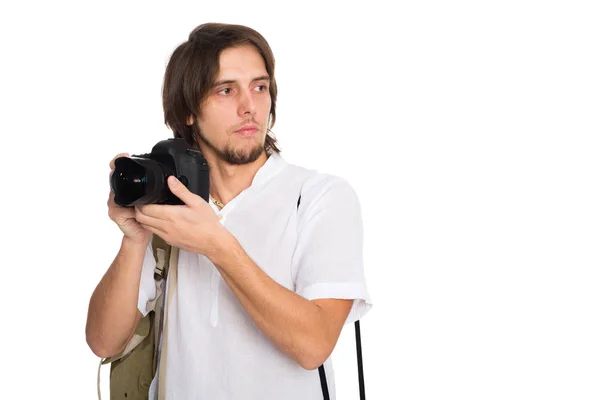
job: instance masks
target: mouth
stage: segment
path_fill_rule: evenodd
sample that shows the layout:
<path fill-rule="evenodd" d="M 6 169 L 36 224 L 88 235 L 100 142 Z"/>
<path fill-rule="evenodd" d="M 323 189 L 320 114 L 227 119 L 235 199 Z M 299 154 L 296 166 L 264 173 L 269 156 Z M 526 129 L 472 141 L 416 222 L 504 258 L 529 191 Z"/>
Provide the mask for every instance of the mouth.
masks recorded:
<path fill-rule="evenodd" d="M 258 131 L 258 128 L 254 125 L 244 125 L 239 129 L 233 132 L 236 134 L 242 136 L 250 136 L 254 134 Z"/>

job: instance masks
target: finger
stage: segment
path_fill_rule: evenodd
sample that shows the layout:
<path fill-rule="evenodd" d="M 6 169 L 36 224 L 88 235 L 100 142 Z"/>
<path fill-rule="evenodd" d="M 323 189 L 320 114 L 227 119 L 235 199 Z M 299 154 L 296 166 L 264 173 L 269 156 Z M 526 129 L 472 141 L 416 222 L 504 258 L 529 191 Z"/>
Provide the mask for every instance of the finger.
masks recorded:
<path fill-rule="evenodd" d="M 119 213 L 123 218 L 130 219 L 132 218 L 135 219 L 135 211 L 133 210 L 134 209 L 121 207 L 117 205 L 118 206 L 114 207 L 119 209 Z"/>
<path fill-rule="evenodd" d="M 114 170 L 115 166 L 115 160 L 120 157 L 129 157 L 129 154 L 127 153 L 119 153 L 111 160 L 109 164 L 111 171 Z"/>
<path fill-rule="evenodd" d="M 113 201 L 109 200 L 108 205 L 108 214 L 110 219 L 116 222 L 119 221 L 124 221 L 128 219 L 135 219 L 135 211 L 130 208 L 124 208 L 117 205 Z"/>
<path fill-rule="evenodd" d="M 166 220 L 149 215 L 145 214 L 136 206 L 134 214 L 136 221 L 143 225 L 148 225 L 165 231 L 167 222 Z"/>
<path fill-rule="evenodd" d="M 175 176 L 168 176 L 168 183 L 170 191 L 187 205 L 192 206 L 198 203 L 201 197 L 196 195 L 188 190 Z"/>
<path fill-rule="evenodd" d="M 107 203 L 107 205 L 111 208 L 116 208 L 120 207 L 116 204 L 115 199 L 115 195 L 113 191 L 111 189 L 109 192 L 109 197 Z"/>
<path fill-rule="evenodd" d="M 150 225 L 140 224 L 141 226 L 148 231 L 159 236 L 164 240 L 166 241 L 165 236 L 166 238 L 166 232 L 160 229 Z"/>
<path fill-rule="evenodd" d="M 162 220 L 171 220 L 172 218 L 173 206 L 160 204 L 146 204 L 140 205 L 135 206 L 136 210 L 142 215 Z"/>

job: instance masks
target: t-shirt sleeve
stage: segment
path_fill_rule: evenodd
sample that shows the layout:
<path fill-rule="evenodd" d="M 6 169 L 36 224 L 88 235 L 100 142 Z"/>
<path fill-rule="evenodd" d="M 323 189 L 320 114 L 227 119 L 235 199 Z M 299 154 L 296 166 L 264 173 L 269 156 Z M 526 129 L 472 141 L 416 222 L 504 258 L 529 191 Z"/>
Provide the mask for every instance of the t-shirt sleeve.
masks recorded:
<path fill-rule="evenodd" d="M 138 308 L 144 317 L 148 314 L 147 304 L 149 300 L 153 300 L 156 295 L 156 289 L 154 277 L 154 272 L 156 264 L 152 249 L 152 244 L 149 243 L 145 253 L 140 280 L 140 284 L 138 296 Z"/>
<path fill-rule="evenodd" d="M 351 323 L 363 317 L 372 306 L 365 279 L 363 264 L 363 227 L 360 203 L 356 193 L 349 183 L 341 178 L 321 173 L 317 178 L 313 178 L 303 187 L 298 214 L 298 240 L 294 258 L 294 263 L 296 274 L 296 293 L 310 300 L 325 298 L 350 299 L 354 300 L 352 308 L 345 323 Z"/>

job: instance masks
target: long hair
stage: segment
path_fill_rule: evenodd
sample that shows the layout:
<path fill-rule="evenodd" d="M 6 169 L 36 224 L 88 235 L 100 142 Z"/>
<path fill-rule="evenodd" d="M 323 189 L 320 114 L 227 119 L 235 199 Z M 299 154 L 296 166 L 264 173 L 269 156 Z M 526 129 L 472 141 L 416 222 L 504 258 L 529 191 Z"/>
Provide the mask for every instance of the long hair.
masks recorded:
<path fill-rule="evenodd" d="M 205 100 L 217 77 L 219 70 L 219 58 L 222 51 L 228 48 L 248 44 L 253 45 L 262 57 L 270 80 L 269 90 L 271 101 L 270 120 L 265 141 L 265 151 L 280 153 L 276 138 L 271 135 L 271 130 L 275 123 L 276 113 L 277 86 L 274 74 L 275 62 L 271 48 L 265 38 L 255 30 L 245 26 L 219 23 L 207 23 L 198 26 L 191 32 L 187 41 L 179 45 L 173 52 L 167 65 L 163 81 L 162 96 L 164 116 L 164 122 L 173 132 L 175 137 L 183 137 L 191 146 L 197 146 L 199 131 L 196 124 L 187 125 L 189 116 L 200 117 L 200 104 Z"/>

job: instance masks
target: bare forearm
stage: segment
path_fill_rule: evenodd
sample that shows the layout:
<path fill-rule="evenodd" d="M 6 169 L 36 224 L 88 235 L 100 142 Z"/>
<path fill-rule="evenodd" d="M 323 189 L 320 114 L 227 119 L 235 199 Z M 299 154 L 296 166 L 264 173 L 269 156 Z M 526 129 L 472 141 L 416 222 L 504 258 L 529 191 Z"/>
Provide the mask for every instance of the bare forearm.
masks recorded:
<path fill-rule="evenodd" d="M 86 336 L 88 344 L 94 353 L 101 357 L 107 357 L 118 353 L 126 344 L 141 316 L 137 307 L 141 270 L 147 244 L 133 242 L 124 237 L 121 246 L 115 259 L 92 294 L 89 305 L 86 329 Z"/>
<path fill-rule="evenodd" d="M 294 293 L 273 280 L 252 261 L 242 248 L 237 241 L 233 240 L 226 245 L 226 250 L 219 252 L 219 256 L 213 261 L 228 284 L 244 308 L 252 318 L 259 329 L 281 349 L 306 369 L 313 369 L 319 366 L 329 355 L 339 332 L 330 332 L 328 328 L 328 318 L 324 311 L 316 304 Z"/>

